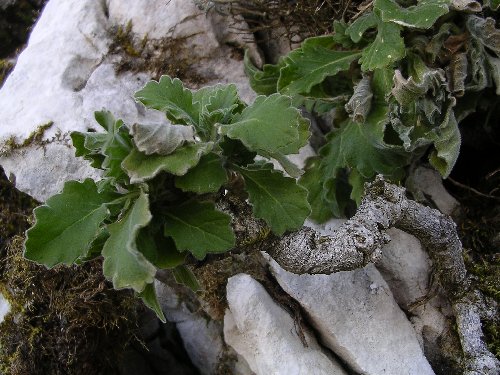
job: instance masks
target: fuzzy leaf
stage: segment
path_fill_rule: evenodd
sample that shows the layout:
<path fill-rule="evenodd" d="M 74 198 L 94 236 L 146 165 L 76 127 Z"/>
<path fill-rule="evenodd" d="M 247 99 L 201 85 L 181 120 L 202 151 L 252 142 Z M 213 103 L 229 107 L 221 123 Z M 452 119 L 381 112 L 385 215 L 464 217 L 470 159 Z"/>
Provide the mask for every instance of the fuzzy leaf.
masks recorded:
<path fill-rule="evenodd" d="M 376 27 L 378 24 L 378 20 L 373 12 L 369 12 L 363 14 L 357 19 L 346 29 L 345 33 L 349 35 L 352 40 L 356 43 L 360 42 L 362 38 L 364 33 L 369 29 Z"/>
<path fill-rule="evenodd" d="M 135 144 L 138 150 L 148 155 L 154 154 L 167 155 L 171 153 L 181 145 L 186 142 L 194 142 L 194 136 L 192 126 L 176 125 L 168 123 L 158 123 L 156 124 L 134 124 L 131 129 L 131 133 Z"/>
<path fill-rule="evenodd" d="M 59 264 L 70 264 L 87 255 L 93 242 L 101 232 L 103 221 L 110 215 L 106 204 L 117 198 L 117 194 L 110 192 L 98 193 L 96 185 L 92 179 L 87 179 L 83 182 L 71 181 L 66 182 L 61 193 L 53 196 L 47 200 L 46 204 L 36 208 L 34 212 L 36 221 L 34 226 L 27 231 L 24 254 L 26 258 L 50 267 Z"/>
<path fill-rule="evenodd" d="M 193 104 L 193 100 L 192 93 L 189 89 L 185 88 L 180 80 L 176 78 L 173 79 L 166 75 L 163 75 L 158 82 L 154 81 L 149 82 L 140 90 L 135 94 L 135 98 L 147 107 L 165 112 L 168 118 L 175 124 L 194 125 L 198 124 L 198 113 L 197 109 Z"/>
<path fill-rule="evenodd" d="M 114 289 L 128 288 L 132 288 L 139 293 L 143 291 L 147 285 L 153 283 L 156 269 L 137 248 L 136 240 L 140 229 L 146 227 L 152 218 L 149 208 L 148 195 L 142 192 L 137 199 L 122 218 L 118 221 L 108 225 L 108 230 L 110 235 L 103 248 L 102 254 L 104 258 L 103 267 L 103 271 L 106 278 L 112 281 Z"/>
<path fill-rule="evenodd" d="M 294 179 L 286 177 L 280 172 L 274 170 L 271 164 L 256 164 L 243 168 L 237 168 L 244 178 L 246 189 L 249 195 L 249 200 L 253 207 L 254 215 L 258 218 L 265 220 L 275 234 L 281 235 L 288 230 L 298 229 L 310 213 L 310 207 L 307 201 L 307 190 L 301 186 L 297 185 Z"/>
<path fill-rule="evenodd" d="M 187 173 L 189 169 L 197 165 L 202 155 L 206 154 L 212 147 L 212 143 L 195 143 L 185 145 L 178 148 L 172 153 L 166 156 L 158 155 L 147 155 L 135 149 L 123 160 L 122 165 L 123 169 L 128 173 L 131 183 L 140 183 L 152 179 L 162 171 L 170 173 L 174 175 L 181 176 Z"/>
<path fill-rule="evenodd" d="M 297 153 L 301 147 L 307 144 L 309 136 L 309 121 L 302 117 L 299 110 L 291 106 L 291 98 L 278 94 L 274 94 L 268 97 L 259 96 L 255 99 L 254 103 L 242 111 L 241 115 L 235 117 L 232 124 L 221 126 L 222 133 L 230 138 L 240 140 L 249 150 L 257 152 L 262 151 L 269 153 L 279 153 L 284 155 Z"/>
<path fill-rule="evenodd" d="M 155 312 L 158 318 L 164 323 L 166 323 L 166 319 L 157 298 L 155 288 L 153 283 L 146 285 L 145 289 L 140 293 L 138 295 L 143 301 L 145 305 Z"/>
<path fill-rule="evenodd" d="M 172 270 L 173 275 L 177 283 L 184 285 L 188 287 L 195 292 L 201 290 L 201 287 L 193 272 L 186 266 L 178 266 Z"/>
<path fill-rule="evenodd" d="M 165 214 L 165 226 L 164 231 L 165 235 L 172 237 L 177 247 L 180 251 L 190 251 L 196 258 L 201 260 L 209 253 L 219 253 L 227 251 L 235 245 L 235 237 L 230 225 L 231 218 L 226 214 L 215 209 L 214 204 L 209 202 L 200 202 L 192 200 L 173 207 L 168 208 Z"/>
<path fill-rule="evenodd" d="M 244 57 L 244 66 L 245 72 L 249 80 L 250 85 L 253 90 L 257 93 L 263 95 L 270 95 L 277 92 L 277 85 L 280 74 L 281 65 L 264 64 L 261 70 L 254 65 L 251 60 L 247 50 Z"/>
<path fill-rule="evenodd" d="M 382 22 L 392 22 L 405 27 L 413 28 L 428 29 L 435 23 L 437 19 L 443 15 L 448 13 L 449 9 L 448 8 L 449 0 L 421 0 L 415 5 L 404 8 L 398 5 L 396 1 L 392 0 L 375 0 L 374 4 L 374 8 L 380 11 Z"/>
<path fill-rule="evenodd" d="M 390 22 L 384 22 L 378 19 L 377 31 L 377 35 L 374 41 L 369 46 L 364 49 L 360 60 L 362 71 L 372 71 L 389 66 L 391 64 L 401 59 L 405 56 L 405 48 L 404 41 L 400 34 L 402 27 Z"/>
<path fill-rule="evenodd" d="M 227 174 L 225 169 L 222 165 L 222 160 L 216 153 L 210 153 L 209 154 L 202 156 L 198 164 L 184 175 L 176 177 L 175 182 L 176 187 L 180 188 L 181 190 L 194 192 L 200 194 L 217 192 L 222 185 L 227 182 Z"/>
<path fill-rule="evenodd" d="M 461 12 L 481 12 L 482 8 L 481 4 L 477 1 L 473 0 L 451 0 L 450 3 L 450 9 L 452 9 Z"/>
<path fill-rule="evenodd" d="M 280 77 L 278 81 L 278 89 L 280 93 L 289 95 L 309 93 L 314 86 L 324 81 L 326 77 L 333 76 L 342 71 L 348 70 L 352 62 L 356 60 L 360 57 L 361 53 L 357 51 L 336 51 L 331 49 L 335 44 L 334 36 L 321 36 L 306 39 L 303 43 L 301 47 L 289 53 L 284 59 L 285 66 L 280 71 Z"/>
<path fill-rule="evenodd" d="M 434 93 L 444 88 L 442 87 L 446 80 L 444 72 L 440 69 L 426 69 L 425 71 L 415 77 L 404 78 L 399 70 L 396 70 L 394 76 L 394 86 L 392 93 L 400 105 L 407 106 L 414 104 L 417 99 L 425 95 L 431 89 Z"/>
<path fill-rule="evenodd" d="M 492 51 L 498 56 L 500 57 L 500 30 L 495 27 L 496 23 L 495 19 L 489 17 L 485 19 L 477 16 L 470 15 L 467 19 L 466 25 L 469 31 L 474 38 L 482 43 L 486 47 Z"/>
<path fill-rule="evenodd" d="M 308 201 L 311 207 L 311 213 L 309 217 L 316 222 L 323 223 L 332 217 L 332 210 L 323 198 L 323 186 L 321 182 L 323 177 L 323 174 L 320 167 L 321 163 L 321 159 L 318 157 L 308 159 L 305 167 L 305 171 L 298 182 L 302 186 L 307 189 L 307 193 Z"/>

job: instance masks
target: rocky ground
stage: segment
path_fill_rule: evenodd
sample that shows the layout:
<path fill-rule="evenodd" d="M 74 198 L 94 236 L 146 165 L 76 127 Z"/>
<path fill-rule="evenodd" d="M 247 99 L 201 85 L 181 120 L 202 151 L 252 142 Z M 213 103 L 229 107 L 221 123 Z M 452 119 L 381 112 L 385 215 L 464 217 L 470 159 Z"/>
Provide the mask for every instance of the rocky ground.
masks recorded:
<path fill-rule="evenodd" d="M 20 256 L 22 237 L 35 201 L 15 191 L 4 177 L 1 181 L 2 237 L 2 311 L 12 311 L 4 319 L 0 341 L 0 373 L 61 374 L 68 373 L 169 374 L 446 374 L 459 373 L 459 344 L 448 302 L 433 279 L 432 263 L 417 239 L 395 229 L 379 263 L 356 271 L 314 276 L 289 274 L 265 256 L 233 256 L 193 269 L 205 289 L 197 295 L 174 282 L 167 274 L 156 285 L 168 324 L 163 324 L 134 301 L 128 292 L 113 292 L 93 264 L 50 271 L 27 263 Z M 75 157 L 68 136 L 69 131 L 96 129 L 92 113 L 105 107 L 127 123 L 162 120 L 161 116 L 135 104 L 132 94 L 150 79 L 166 73 L 180 77 L 192 88 L 215 83 L 236 83 L 242 97 L 249 102 L 255 97 L 243 72 L 242 51 L 249 47 L 256 56 L 271 62 L 290 48 L 287 42 L 277 43 L 268 37 L 259 56 L 254 38 L 274 32 L 264 29 L 253 35 L 244 22 L 230 21 L 219 13 L 201 11 L 194 3 L 183 0 L 109 0 L 105 1 L 48 0 L 22 54 L 14 52 L 25 41 L 26 31 L 6 39 L 13 44 L 0 57 L 14 67 L 0 91 L 0 162 L 7 177 L 20 190 L 41 201 L 60 190 L 65 180 L 99 176 L 82 160 Z M 467 152 L 463 153 L 452 178 L 446 185 L 463 206 L 444 189 L 440 177 L 432 170 L 422 167 L 412 176 L 428 202 L 459 221 L 469 267 L 481 289 L 493 300 L 499 301 L 499 232 L 498 200 L 499 162 L 494 133 L 484 145 L 484 168 L 471 175 Z M 499 357 L 500 339 L 498 314 L 483 322 L 491 351 Z M 30 6 L 31 21 L 37 18 L 43 2 L 18 1 L 18 6 Z M 335 220 L 317 228 L 327 234 L 341 222 Z M 0 9 L 0 23 L 12 8 Z M 68 311 L 61 307 L 69 304 L 79 307 Z M 98 361 L 90 353 L 103 353 Z"/>

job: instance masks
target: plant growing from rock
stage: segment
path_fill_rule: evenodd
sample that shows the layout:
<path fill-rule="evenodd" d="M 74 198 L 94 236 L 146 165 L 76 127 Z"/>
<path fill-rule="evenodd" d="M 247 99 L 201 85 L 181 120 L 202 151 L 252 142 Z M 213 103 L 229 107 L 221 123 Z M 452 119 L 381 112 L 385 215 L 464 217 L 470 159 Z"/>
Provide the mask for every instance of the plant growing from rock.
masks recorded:
<path fill-rule="evenodd" d="M 246 60 L 253 86 L 262 93 L 250 106 L 240 101 L 234 85 L 206 87 L 196 91 L 186 89 L 179 80 L 165 76 L 146 85 L 135 97 L 147 107 L 165 112 L 167 123 L 126 125 L 106 111 L 95 113 L 103 132 L 72 133 L 77 155 L 87 159 L 104 174 L 102 180 L 68 181 L 62 191 L 35 210 L 36 223 L 26 234 L 25 257 L 46 265 L 80 263 L 102 254 L 104 275 L 118 288 L 131 288 L 164 320 L 153 285 L 157 270 L 170 268 L 177 279 L 197 289 L 197 283 L 186 263 L 231 250 L 268 252 L 283 268 L 296 273 L 329 273 L 359 268 L 378 259 L 383 245 L 390 241 L 385 231 L 394 226 L 415 235 L 427 248 L 454 309 L 465 358 L 464 367 L 467 374 L 496 374 L 500 365 L 483 343 L 479 310 L 480 295 L 472 287 L 462 259 L 462 248 L 452 219 L 406 198 L 404 189 L 391 184 L 379 175 L 372 184 L 364 184 L 379 174 L 397 180 L 404 176 L 404 168 L 427 152 L 431 163 L 444 176 L 448 175 L 458 155 L 460 141 L 457 123 L 480 104 L 473 99 L 480 96 L 486 104 L 493 93 L 489 89 L 498 81 L 496 42 L 498 33 L 490 19 L 468 14 L 481 5 L 473 1 L 423 1 L 406 8 L 393 1 L 375 0 L 373 8 L 351 24 L 336 23 L 334 35 L 311 38 L 276 65 L 266 65 L 260 72 Z M 292 104 L 292 103 L 320 113 L 336 108 L 335 125 L 318 158 L 311 159 L 298 185 L 295 180 L 302 173 L 287 159 L 309 141 L 308 123 Z M 330 237 L 301 226 L 312 209 L 312 218 L 320 222 L 342 212 L 349 196 L 360 204 L 356 214 Z M 275 169 L 268 159 L 275 159 L 290 177 Z M 448 57 L 441 47 L 443 42 L 452 49 Z M 459 24 L 452 17 L 462 17 Z"/>

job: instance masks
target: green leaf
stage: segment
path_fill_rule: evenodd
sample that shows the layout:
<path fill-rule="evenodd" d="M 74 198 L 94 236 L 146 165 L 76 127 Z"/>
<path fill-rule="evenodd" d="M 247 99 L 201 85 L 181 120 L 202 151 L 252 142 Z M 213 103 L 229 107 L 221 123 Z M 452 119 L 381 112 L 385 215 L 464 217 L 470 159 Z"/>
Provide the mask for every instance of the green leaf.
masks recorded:
<path fill-rule="evenodd" d="M 140 230 L 136 239 L 136 245 L 138 249 L 146 258 L 152 264 L 159 269 L 172 268 L 184 263 L 187 254 L 181 254 L 176 248 L 172 239 L 168 238 L 163 235 L 163 225 L 162 225 L 156 221 Z"/>
<path fill-rule="evenodd" d="M 275 234 L 281 235 L 286 231 L 300 228 L 303 224 L 310 212 L 310 207 L 307 201 L 307 190 L 301 186 L 297 185 L 294 179 L 286 177 L 280 172 L 274 170 L 271 164 L 255 164 L 246 168 L 237 168 L 244 178 L 246 189 L 249 195 L 249 200 L 253 207 L 254 215 L 258 218 L 265 220 Z"/>
<path fill-rule="evenodd" d="M 483 2 L 486 5 L 491 9 L 495 11 L 500 7 L 500 0 L 487 0 Z"/>
<path fill-rule="evenodd" d="M 194 125 L 198 125 L 198 110 L 193 104 L 193 96 L 191 91 L 183 86 L 182 82 L 176 78 L 173 79 L 166 75 L 163 75 L 158 82 L 154 81 L 148 82 L 143 89 L 135 93 L 135 98 L 147 107 L 165 112 L 168 118 L 175 124 Z"/>
<path fill-rule="evenodd" d="M 372 71 L 389 66 L 391 64 L 401 59 L 405 56 L 405 48 L 404 41 L 400 34 L 402 29 L 400 26 L 390 22 L 384 22 L 378 19 L 377 31 L 378 30 L 376 38 L 369 46 L 364 49 L 360 60 L 362 71 Z M 377 16 L 377 11 L 373 13 Z"/>
<path fill-rule="evenodd" d="M 281 64 L 274 65 L 270 64 L 264 64 L 261 71 L 254 65 L 250 58 L 248 50 L 244 54 L 244 65 L 245 73 L 249 79 L 250 87 L 257 93 L 263 95 L 270 95 L 277 92 L 277 85 L 280 74 Z"/>
<path fill-rule="evenodd" d="M 213 203 L 192 200 L 182 204 L 169 208 L 165 214 L 165 235 L 172 237 L 175 242 L 177 248 L 182 251 L 188 250 L 198 259 L 203 259 L 207 253 L 219 253 L 227 251 L 235 245 L 235 237 L 230 225 L 231 218 L 226 214 L 215 209 Z"/>
<path fill-rule="evenodd" d="M 130 154 L 123 160 L 122 165 L 123 169 L 128 173 L 131 183 L 140 183 L 152 179 L 162 171 L 170 173 L 174 175 L 181 176 L 187 173 L 189 169 L 197 165 L 202 155 L 210 151 L 213 145 L 210 143 L 196 143 L 184 145 L 178 148 L 169 155 L 164 156 L 160 155 L 147 155 L 134 148 Z"/>
<path fill-rule="evenodd" d="M 374 71 L 371 86 L 374 96 L 373 101 L 378 104 L 384 104 L 388 102 L 387 97 L 391 92 L 393 85 L 394 70 L 390 68 L 386 68 L 382 69 L 378 69 Z"/>
<path fill-rule="evenodd" d="M 173 151 L 186 142 L 194 142 L 193 131 L 192 126 L 176 125 L 168 123 L 161 123 L 157 124 L 134 124 L 131 129 L 131 133 L 133 137 L 135 145 L 138 150 L 148 155 L 154 154 L 163 155 L 171 154 Z"/>
<path fill-rule="evenodd" d="M 155 312 L 158 318 L 164 323 L 166 323 L 166 319 L 164 315 L 163 311 L 158 301 L 153 283 L 147 284 L 143 291 L 137 295 L 143 300 L 145 305 Z"/>
<path fill-rule="evenodd" d="M 46 204 L 35 209 L 35 225 L 27 231 L 24 256 L 28 259 L 52 267 L 57 264 L 70 264 L 87 255 L 93 242 L 101 232 L 103 221 L 110 215 L 106 204 L 119 196 L 109 191 L 99 193 L 93 180 L 87 178 L 84 182 L 70 181 L 66 182 L 61 193 L 53 196 L 47 200 Z"/>
<path fill-rule="evenodd" d="M 235 113 L 240 113 L 246 105 L 239 99 L 237 88 L 234 84 L 228 85 L 216 84 L 218 85 L 204 87 L 193 93 L 193 101 L 199 114 L 199 123 L 196 127 L 198 134 L 206 140 L 215 140 L 217 134 L 214 125 L 218 123 L 223 124 L 227 124 L 231 119 Z"/>
<path fill-rule="evenodd" d="M 227 173 L 225 169 L 222 165 L 222 160 L 216 153 L 209 153 L 206 155 L 202 156 L 198 164 L 184 175 L 175 178 L 175 185 L 182 190 L 194 192 L 200 194 L 217 192 L 222 185 L 227 182 Z"/>
<path fill-rule="evenodd" d="M 369 29 L 376 27 L 378 24 L 378 20 L 376 16 L 375 16 L 373 12 L 367 12 L 362 15 L 351 24 L 345 31 L 346 34 L 349 35 L 352 40 L 356 43 L 360 42 L 362 38 L 364 33 Z"/>
<path fill-rule="evenodd" d="M 333 76 L 342 71 L 349 70 L 351 63 L 359 58 L 361 53 L 357 51 L 340 51 L 332 50 L 335 44 L 334 36 L 321 36 L 306 39 L 303 43 L 301 47 L 289 53 L 284 59 L 285 66 L 280 71 L 280 77 L 278 81 L 278 89 L 280 93 L 289 95 L 309 93 L 314 86 L 324 81 L 326 77 Z"/>
<path fill-rule="evenodd" d="M 119 221 L 108 225 L 108 230 L 110 235 L 103 248 L 102 254 L 104 258 L 103 267 L 103 272 L 106 277 L 113 282 L 114 289 L 129 288 L 133 288 L 136 292 L 141 292 L 145 289 L 147 285 L 153 282 L 156 269 L 138 249 L 136 241 L 140 229 L 146 227 L 152 218 L 149 208 L 148 195 L 142 192 L 138 198 Z"/>
<path fill-rule="evenodd" d="M 280 153 L 284 155 L 298 153 L 299 149 L 307 144 L 309 136 L 309 121 L 305 119 L 301 116 L 300 111 L 292 106 L 290 98 L 279 94 L 274 94 L 268 97 L 259 96 L 255 99 L 254 103 L 242 111 L 241 115 L 235 116 L 232 124 L 221 126 L 222 134 L 234 139 L 239 139 L 249 150 L 257 152 L 262 151 L 269 153 Z"/>
<path fill-rule="evenodd" d="M 171 270 L 177 283 L 182 284 L 188 287 L 195 292 L 201 290 L 201 286 L 193 273 L 187 266 L 179 266 Z"/>
<path fill-rule="evenodd" d="M 474 38 L 482 43 L 486 47 L 495 53 L 496 55 L 500 57 L 500 30 L 496 28 L 496 20 L 490 17 L 486 18 L 477 17 L 479 16 L 469 15 L 466 24 L 469 31 Z"/>
<path fill-rule="evenodd" d="M 90 161 L 93 168 L 100 169 L 104 160 L 104 155 L 100 154 L 100 150 L 95 150 L 89 149 L 85 147 L 85 143 L 90 137 L 94 136 L 101 137 L 101 138 L 106 136 L 101 133 L 87 133 L 79 132 L 73 131 L 75 132 L 71 132 L 70 136 L 72 140 L 72 143 L 76 150 L 75 152 L 75 156 L 83 158 Z"/>
<path fill-rule="evenodd" d="M 449 0 L 421 0 L 415 5 L 404 8 L 398 5 L 396 1 L 392 0 L 375 0 L 374 4 L 374 8 L 380 11 L 382 22 L 391 22 L 406 27 L 413 28 L 428 29 L 435 23 L 437 19 L 443 15 L 448 13 L 449 9 L 448 8 Z"/>
<path fill-rule="evenodd" d="M 322 182 L 323 176 L 322 172 L 320 168 L 321 160 L 318 156 L 307 160 L 304 173 L 298 182 L 302 186 L 307 189 L 307 193 L 308 201 L 311 207 L 311 213 L 309 218 L 319 223 L 323 223 L 332 217 L 332 210 L 323 197 L 323 186 Z"/>
<path fill-rule="evenodd" d="M 349 183 L 352 187 L 350 198 L 354 201 L 355 201 L 358 206 L 361 202 L 362 197 L 364 192 L 364 184 L 369 180 L 364 178 L 363 177 L 356 169 L 352 169 L 349 175 Z"/>
<path fill-rule="evenodd" d="M 333 26 L 333 30 L 334 32 L 332 36 L 333 42 L 337 45 L 341 46 L 345 49 L 354 49 L 353 43 L 347 32 L 348 26 L 343 20 L 339 21 L 334 19 Z"/>

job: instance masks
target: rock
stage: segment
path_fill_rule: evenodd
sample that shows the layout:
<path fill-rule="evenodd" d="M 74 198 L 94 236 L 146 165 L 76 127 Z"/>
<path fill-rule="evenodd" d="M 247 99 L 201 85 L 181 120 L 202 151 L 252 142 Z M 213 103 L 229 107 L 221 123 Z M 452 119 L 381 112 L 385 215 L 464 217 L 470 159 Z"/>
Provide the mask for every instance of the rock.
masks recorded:
<path fill-rule="evenodd" d="M 273 374 L 277 375 L 302 374 L 327 374 L 332 375 L 339 374 L 347 374 L 337 362 L 323 351 L 314 338 L 308 331 L 304 332 L 307 346 L 302 343 L 293 320 L 286 311 L 275 303 L 260 284 L 248 275 L 244 274 L 239 274 L 230 278 L 227 285 L 227 298 L 229 307 L 224 318 L 224 335 L 226 342 L 234 348 L 248 363 L 252 371 L 259 375 Z"/>
<path fill-rule="evenodd" d="M 224 353 L 224 344 L 222 336 L 222 327 L 220 323 L 212 320 L 205 316 L 199 306 L 193 298 L 186 295 L 181 297 L 175 289 L 164 283 L 157 282 L 155 286 L 160 304 L 168 321 L 175 324 L 178 331 L 183 341 L 185 349 L 194 365 L 199 369 L 202 374 L 214 374 Z"/>
<path fill-rule="evenodd" d="M 389 287 L 375 267 L 371 265 L 359 270 L 348 272 L 341 272 L 330 275 L 294 275 L 282 269 L 278 264 L 270 260 L 272 271 L 282 288 L 292 297 L 299 302 L 306 312 L 313 327 L 318 331 L 323 343 L 341 358 L 354 372 L 368 375 L 383 374 L 410 374 L 421 375 L 434 373 L 424 355 L 413 327 L 396 303 Z"/>
<path fill-rule="evenodd" d="M 11 307 L 9 302 L 4 296 L 1 292 L 0 295 L 0 324 L 4 320 L 6 316 L 10 311 Z"/>
<path fill-rule="evenodd" d="M 82 0 L 51 0 L 47 4 L 30 37 L 27 48 L 18 57 L 16 66 L 0 91 L 0 163 L 17 188 L 42 201 L 59 191 L 67 179 L 99 178 L 86 161 L 74 157 L 74 150 L 68 146 L 70 131 L 85 131 L 89 128 L 99 129 L 93 118 L 94 111 L 107 108 L 129 125 L 137 121 L 157 121 L 164 116 L 155 111 L 150 111 L 134 102 L 133 95 L 150 77 L 151 72 L 115 72 L 114 65 L 120 59 L 110 51 L 114 36 L 113 32 L 118 24 L 124 27 L 131 20 L 133 36 L 140 40 L 147 36 L 152 41 L 178 37 L 198 64 L 192 65 L 193 73 L 203 78 L 203 84 L 236 82 L 244 99 L 249 101 L 255 96 L 249 87 L 240 57 L 233 57 L 232 48 L 224 43 L 233 41 L 224 26 L 198 10 L 190 1 L 178 0 L 104 1 Z M 54 124 L 42 134 L 36 134 L 40 126 L 49 123 Z M 175 59 L 177 51 L 173 50 L 162 59 Z M 39 135 L 34 143 L 22 144 L 35 134 Z M 14 149 L 7 145 L 13 143 L 24 146 Z"/>
<path fill-rule="evenodd" d="M 443 185 L 442 178 L 436 170 L 420 166 L 412 174 L 409 178 L 407 184 L 410 189 L 415 192 L 417 200 L 425 200 L 424 195 L 429 197 L 440 211 L 448 215 L 453 215 L 459 209 L 459 202 L 447 192 Z"/>

